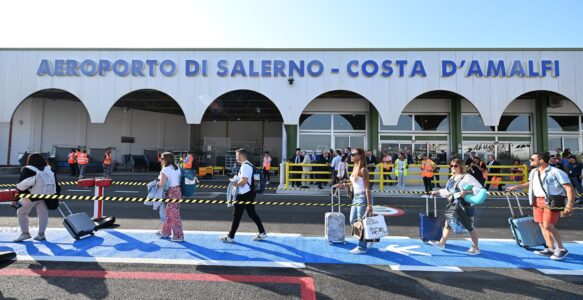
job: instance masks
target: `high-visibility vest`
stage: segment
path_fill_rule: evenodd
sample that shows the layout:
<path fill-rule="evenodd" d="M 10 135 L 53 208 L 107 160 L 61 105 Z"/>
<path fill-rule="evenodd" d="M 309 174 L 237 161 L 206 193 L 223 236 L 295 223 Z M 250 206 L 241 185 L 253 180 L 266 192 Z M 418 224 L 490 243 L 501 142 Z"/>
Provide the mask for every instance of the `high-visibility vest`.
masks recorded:
<path fill-rule="evenodd" d="M 79 165 L 87 165 L 89 162 L 89 158 L 87 153 L 80 152 L 77 157 L 77 161 Z"/>
<path fill-rule="evenodd" d="M 75 159 L 76 154 L 74 153 L 69 153 L 68 158 L 68 163 L 71 164 L 75 164 L 76 160 Z"/>
<path fill-rule="evenodd" d="M 494 187 L 498 187 L 501 183 L 502 179 L 501 177 L 493 177 L 491 181 L 491 185 Z"/>
<path fill-rule="evenodd" d="M 111 165 L 112 163 L 112 157 L 111 153 L 105 153 L 105 157 L 103 161 L 103 164 L 107 166 Z"/>
<path fill-rule="evenodd" d="M 484 169 L 484 171 L 482 173 L 484 179 L 487 179 L 488 178 L 488 174 L 487 167 L 483 164 L 485 163 L 481 162 L 480 167 Z"/>
<path fill-rule="evenodd" d="M 435 164 L 431 159 L 427 159 L 424 161 L 422 161 L 422 176 L 428 178 L 430 178 L 434 176 L 434 172 Z"/>
<path fill-rule="evenodd" d="M 186 169 L 192 169 L 193 163 L 193 156 L 189 154 L 187 157 L 188 162 L 184 162 L 183 164 L 183 168 Z"/>
<path fill-rule="evenodd" d="M 403 176 L 407 176 L 408 174 L 407 164 L 407 160 L 403 160 L 402 162 L 403 168 Z M 400 171 L 401 171 L 399 168 L 399 164 L 400 160 L 397 160 L 394 165 L 395 167 L 395 175 L 398 176 L 400 175 Z"/>
<path fill-rule="evenodd" d="M 271 157 L 267 156 L 266 155 L 263 159 L 263 166 L 266 171 L 270 171 L 271 161 L 272 161 Z"/>

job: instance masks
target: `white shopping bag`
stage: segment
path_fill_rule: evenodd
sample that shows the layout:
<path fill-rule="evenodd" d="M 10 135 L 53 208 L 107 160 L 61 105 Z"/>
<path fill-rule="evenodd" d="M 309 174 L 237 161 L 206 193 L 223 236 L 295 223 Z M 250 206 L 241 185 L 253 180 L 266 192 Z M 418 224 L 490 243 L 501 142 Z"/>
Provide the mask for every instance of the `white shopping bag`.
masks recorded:
<path fill-rule="evenodd" d="M 363 220 L 364 228 L 365 240 L 372 240 L 379 239 L 383 237 L 388 235 L 388 229 L 385 220 L 384 216 L 380 215 L 372 215 L 374 216 L 367 217 Z"/>

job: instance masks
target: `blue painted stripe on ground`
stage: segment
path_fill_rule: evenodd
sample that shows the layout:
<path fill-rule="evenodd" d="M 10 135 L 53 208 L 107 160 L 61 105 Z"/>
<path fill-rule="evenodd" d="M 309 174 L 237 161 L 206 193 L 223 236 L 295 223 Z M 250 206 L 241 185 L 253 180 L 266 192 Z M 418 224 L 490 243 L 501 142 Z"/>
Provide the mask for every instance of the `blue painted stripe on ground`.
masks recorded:
<path fill-rule="evenodd" d="M 238 235 L 234 244 L 225 244 L 219 241 L 220 234 L 187 234 L 185 243 L 177 243 L 155 237 L 154 231 L 108 230 L 98 231 L 94 237 L 87 237 L 75 242 L 64 229 L 49 229 L 47 233 L 48 242 L 27 241 L 21 244 L 10 242 L 17 234 L 13 232 L 0 232 L 0 251 L 15 251 L 18 255 L 38 257 L 46 256 L 139 258 L 184 260 L 191 259 L 215 261 L 270 262 L 385 265 L 473 267 L 488 268 L 513 268 L 575 270 L 583 270 L 583 244 L 567 243 L 570 254 L 565 260 L 558 262 L 537 255 L 519 247 L 513 241 L 481 241 L 482 255 L 472 256 L 465 253 L 470 244 L 467 240 L 451 240 L 445 251 L 425 244 L 416 239 L 384 239 L 365 255 L 353 255 L 348 252 L 357 245 L 355 239 L 348 239 L 348 243 L 330 245 L 321 237 L 285 236 L 273 236 L 264 241 L 254 243 L 249 235 Z M 388 247 L 401 253 L 379 250 Z"/>

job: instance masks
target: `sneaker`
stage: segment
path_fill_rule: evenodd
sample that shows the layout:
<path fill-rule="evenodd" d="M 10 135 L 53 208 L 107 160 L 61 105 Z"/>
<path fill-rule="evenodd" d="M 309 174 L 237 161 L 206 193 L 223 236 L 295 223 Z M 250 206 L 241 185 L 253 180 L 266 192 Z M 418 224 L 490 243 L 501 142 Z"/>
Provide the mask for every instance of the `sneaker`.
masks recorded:
<path fill-rule="evenodd" d="M 171 241 L 174 242 L 184 242 L 184 238 L 183 237 L 181 238 L 172 237 Z"/>
<path fill-rule="evenodd" d="M 268 185 L 271 183 L 268 181 L 267 180 L 265 184 Z"/>
<path fill-rule="evenodd" d="M 41 241 L 47 240 L 46 239 L 46 238 L 44 234 L 40 235 L 42 234 L 38 234 L 35 238 L 34 236 L 34 240 Z"/>
<path fill-rule="evenodd" d="M 169 235 L 165 235 L 161 232 L 163 231 L 157 231 L 156 234 L 158 237 L 163 238 L 168 238 L 171 236 Z"/>
<path fill-rule="evenodd" d="M 445 249 L 445 245 L 443 245 L 438 241 L 429 241 L 428 244 L 429 244 L 436 247 L 441 248 L 439 249 L 443 250 Z"/>
<path fill-rule="evenodd" d="M 555 250 L 552 250 L 548 248 L 543 249 L 545 250 L 533 251 L 534 254 L 542 256 L 550 257 L 554 254 Z"/>
<path fill-rule="evenodd" d="M 482 252 L 480 250 L 473 247 L 471 247 L 471 248 L 467 250 L 467 254 L 472 255 L 478 255 Z"/>
<path fill-rule="evenodd" d="M 363 254 L 367 252 L 366 250 L 363 250 L 358 247 L 357 247 L 353 249 L 349 252 L 356 255 Z"/>
<path fill-rule="evenodd" d="M 13 240 L 13 242 L 21 242 L 23 241 L 31 238 L 31 235 L 28 233 L 22 233 L 19 237 Z"/>
<path fill-rule="evenodd" d="M 266 239 L 267 237 L 266 233 L 261 233 L 259 234 L 253 238 L 253 241 L 260 241 Z"/>
<path fill-rule="evenodd" d="M 221 237 L 220 240 L 225 243 L 233 243 L 234 241 L 235 240 L 227 236 L 223 236 L 225 237 Z"/>
<path fill-rule="evenodd" d="M 567 256 L 568 252 L 566 249 L 556 249 L 554 253 L 550 258 L 553 260 L 561 260 L 565 258 Z"/>

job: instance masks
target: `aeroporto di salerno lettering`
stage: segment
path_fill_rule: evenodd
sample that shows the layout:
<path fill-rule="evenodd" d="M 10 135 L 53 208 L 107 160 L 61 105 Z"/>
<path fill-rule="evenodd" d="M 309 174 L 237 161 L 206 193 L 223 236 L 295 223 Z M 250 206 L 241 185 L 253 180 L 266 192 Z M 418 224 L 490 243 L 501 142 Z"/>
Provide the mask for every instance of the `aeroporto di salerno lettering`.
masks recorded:
<path fill-rule="evenodd" d="M 208 77 L 213 74 L 219 77 L 260 77 L 264 78 L 275 77 L 319 77 L 325 73 L 336 74 L 343 72 L 352 77 L 424 77 L 428 76 L 423 60 L 356 60 L 350 60 L 341 66 L 327 66 L 320 60 L 239 60 L 230 61 L 222 59 L 213 64 L 207 60 L 185 60 L 181 65 L 172 59 L 158 60 L 129 60 L 121 59 L 115 60 L 101 59 L 97 60 L 91 59 L 80 60 L 72 59 L 42 59 L 37 70 L 37 76 L 47 76 L 70 77 L 85 76 L 89 77 L 113 75 L 123 77 L 155 77 L 160 75 L 166 77 L 172 77 L 181 72 L 187 77 Z M 440 77 L 449 77 L 461 72 L 465 77 L 504 78 L 518 77 L 523 78 L 560 77 L 560 60 L 514 60 L 510 61 L 500 60 L 462 60 L 458 61 L 446 60 L 441 60 L 439 73 Z M 179 65 L 183 66 L 182 72 Z"/>

